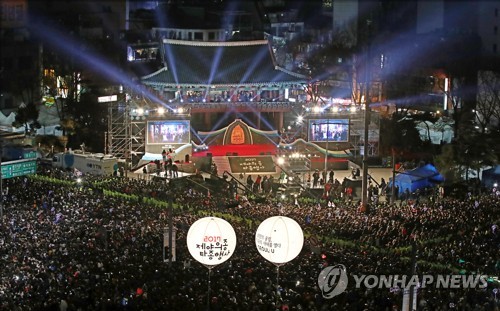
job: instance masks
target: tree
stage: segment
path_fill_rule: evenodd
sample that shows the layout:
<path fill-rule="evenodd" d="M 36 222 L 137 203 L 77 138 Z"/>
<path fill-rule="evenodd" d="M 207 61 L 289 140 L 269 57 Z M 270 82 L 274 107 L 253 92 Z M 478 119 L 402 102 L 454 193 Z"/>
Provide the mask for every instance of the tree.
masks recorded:
<path fill-rule="evenodd" d="M 36 105 L 40 102 L 41 96 L 40 92 L 41 86 L 40 76 L 37 75 L 38 69 L 38 59 L 34 60 L 25 57 L 20 59 L 19 69 L 11 76 L 7 79 L 3 79 L 1 83 L 5 83 L 5 89 L 9 91 L 19 104 L 15 120 L 13 124 L 15 126 L 25 126 L 25 133 L 28 134 L 30 129 L 39 128 L 39 124 L 37 123 L 38 113 Z M 33 48 L 32 46 L 24 46 L 26 49 Z M 38 49 L 37 45 L 34 46 Z"/>
<path fill-rule="evenodd" d="M 25 133 L 28 134 L 31 128 L 32 131 L 41 127 L 37 120 L 39 115 L 38 109 L 32 101 L 26 105 L 24 104 L 20 105 L 18 109 L 15 117 L 15 121 L 13 122 L 13 126 L 17 127 L 21 126 L 25 126 Z"/>
<path fill-rule="evenodd" d="M 82 84 L 81 74 L 77 69 L 57 61 L 50 64 L 51 68 L 44 77 L 44 88 L 46 93 L 55 99 L 55 108 L 60 121 L 60 126 L 63 132 L 63 135 L 70 133 L 74 130 L 74 121 L 73 112 L 79 101 L 81 93 L 85 88 Z"/>
<path fill-rule="evenodd" d="M 322 46 L 312 53 L 307 62 L 304 68 L 307 72 L 306 74 L 311 77 L 311 82 L 306 91 L 312 102 L 322 101 L 322 97 L 348 97 L 355 103 L 359 103 L 360 96 L 357 91 L 360 89 L 356 80 L 357 70 L 355 52 L 354 48 L 343 46 L 341 42 L 334 42 L 334 43 Z M 343 95 L 338 96 L 332 95 L 336 93 Z"/>
<path fill-rule="evenodd" d="M 107 130 L 107 106 L 97 102 L 97 95 L 90 91 L 81 94 L 80 101 L 72 113 L 74 119 L 72 135 L 69 135 L 68 146 L 72 148 L 78 149 L 80 145 L 85 144 L 87 150 L 96 152 L 103 151 L 105 130 Z"/>
<path fill-rule="evenodd" d="M 446 45 L 441 45 L 436 57 L 436 64 L 440 65 L 445 71 L 450 82 L 449 86 L 444 84 L 446 80 L 442 80 L 439 87 L 445 95 L 452 108 L 452 116 L 454 120 L 454 130 L 455 138 L 458 139 L 467 133 L 470 124 L 474 117 L 471 113 L 477 102 L 478 80 L 479 58 L 479 51 L 476 46 L 480 46 L 480 38 L 476 35 L 459 35 L 454 37 L 450 36 L 445 39 Z"/>
<path fill-rule="evenodd" d="M 499 125 L 500 117 L 500 73 L 491 71 L 479 71 L 478 76 L 478 91 L 476 107 L 476 114 L 475 121 L 478 126 L 481 133 L 486 133 L 488 129 Z"/>
<path fill-rule="evenodd" d="M 6 82 L 6 89 L 10 90 L 11 93 L 19 99 L 21 103 L 27 104 L 32 102 L 35 103 L 39 100 L 40 92 L 40 77 L 38 74 L 38 59 L 34 60 L 26 57 L 21 57 L 19 61 L 18 69 L 16 70 L 14 75 L 10 76 L 2 82 Z M 23 47 L 27 49 L 33 49 L 33 47 L 25 46 Z"/>
<path fill-rule="evenodd" d="M 480 168 L 498 163 L 498 147 L 496 147 L 497 133 L 484 133 L 477 129 L 473 123 L 471 122 L 467 125 L 462 123 L 462 136 L 451 144 L 443 146 L 441 155 L 437 156 L 437 162 L 442 170 L 447 172 L 448 176 L 444 176 L 450 183 L 459 182 L 463 180 L 468 180 L 470 176 L 470 171 L 474 171 L 479 172 Z"/>
<path fill-rule="evenodd" d="M 106 131 L 107 119 L 106 106 L 97 103 L 97 93 L 99 88 L 86 77 L 91 76 L 91 72 L 87 71 L 82 71 L 81 65 L 54 53 L 52 54 L 47 53 L 47 65 L 48 69 L 44 78 L 45 93 L 55 98 L 55 104 L 51 109 L 55 109 L 60 122 L 59 126 L 63 133 L 67 138 L 67 147 L 75 149 L 79 149 L 82 142 L 87 146 L 87 150 L 101 151 L 103 149 L 104 133 Z"/>
<path fill-rule="evenodd" d="M 470 171 L 474 171 L 479 172 L 480 169 L 485 166 L 492 165 L 498 162 L 498 157 L 494 149 L 491 148 L 492 138 L 487 138 L 478 131 L 471 131 L 469 132 L 464 132 L 460 140 L 458 140 L 451 144 L 443 146 L 441 154 L 436 157 L 439 169 L 446 173 L 445 177 L 449 183 L 459 182 L 470 178 Z"/>
<path fill-rule="evenodd" d="M 427 131 L 425 140 L 430 142 L 431 140 L 432 142 L 431 136 L 431 132 L 430 125 L 431 125 L 437 121 L 437 117 L 428 112 L 426 113 L 420 114 L 416 114 L 412 116 L 413 120 L 422 124 L 425 124 Z"/>
<path fill-rule="evenodd" d="M 435 161 L 436 167 L 445 179 L 446 183 L 452 184 L 461 179 L 462 173 L 460 169 L 460 166 L 456 164 L 456 153 L 457 151 L 452 144 L 442 146 L 442 151 L 440 155 L 436 156 Z"/>
<path fill-rule="evenodd" d="M 458 116 L 454 114 L 454 122 L 461 122 L 460 126 L 455 126 L 456 131 L 460 130 L 461 135 L 451 145 L 443 147 L 442 154 L 437 157 L 441 171 L 448 172 L 447 180 L 451 182 L 458 182 L 464 179 L 468 180 L 470 175 L 469 171 L 479 171 L 481 167 L 497 164 L 500 156 L 500 148 L 497 143 L 498 137 L 498 120 L 500 120 L 500 75 L 492 71 L 478 71 L 478 86 L 476 108 L 470 112 L 463 109 L 461 100 L 456 91 L 463 87 L 460 84 L 453 90 L 446 93 L 452 104 L 454 112 L 458 113 Z M 454 82 L 463 83 L 464 79 L 459 79 Z"/>
<path fill-rule="evenodd" d="M 445 140 L 444 136 L 445 132 L 450 131 L 453 127 L 453 120 L 450 118 L 445 116 L 441 116 L 434 124 L 434 128 L 441 133 L 441 142 L 443 143 Z"/>
<path fill-rule="evenodd" d="M 384 154 L 390 154 L 390 150 L 396 146 L 401 152 L 410 154 L 419 153 L 424 149 L 424 144 L 421 139 L 418 131 L 415 126 L 415 122 L 412 117 L 404 113 L 395 112 L 390 118 L 381 118 L 380 131 L 380 152 Z"/>

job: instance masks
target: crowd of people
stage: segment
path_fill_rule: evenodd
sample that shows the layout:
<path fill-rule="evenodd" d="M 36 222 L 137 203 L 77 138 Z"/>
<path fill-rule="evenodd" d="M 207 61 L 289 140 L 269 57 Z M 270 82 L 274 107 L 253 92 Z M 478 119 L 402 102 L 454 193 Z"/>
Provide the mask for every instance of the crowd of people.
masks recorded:
<path fill-rule="evenodd" d="M 180 188 L 163 181 L 115 177 L 84 176 L 84 183 L 75 183 L 71 172 L 49 169 L 35 175 L 4 180 L 3 211 L 0 234 L 0 310 L 352 310 L 401 310 L 403 295 L 401 290 L 355 288 L 353 281 L 343 293 L 330 299 L 324 298 L 318 284 L 318 277 L 323 268 L 342 263 L 349 273 L 379 275 L 411 274 L 411 261 L 417 258 L 416 274 L 477 274 L 495 276 L 500 273 L 498 214 L 500 198 L 494 191 L 458 200 L 451 198 L 394 204 L 379 201 L 367 212 L 360 212 L 356 200 L 282 200 L 271 193 L 266 200 L 237 206 L 219 203 L 232 200 L 227 191 L 208 192 L 189 186 Z M 206 215 L 217 215 L 228 220 L 235 230 L 238 242 L 235 252 L 228 261 L 211 269 L 209 282 L 207 268 L 192 259 L 186 247 L 186 236 L 191 223 Z M 306 236 L 305 243 L 299 256 L 279 268 L 264 259 L 255 248 L 255 231 L 260 221 L 275 215 L 289 216 L 300 224 Z M 499 284 L 491 277 L 486 288 L 435 289 L 431 287 L 418 289 L 418 310 L 498 310 L 500 306 L 496 294 Z M 176 229 L 176 261 L 164 262 L 163 233 L 171 215 Z M 170 216 L 167 209 L 147 203 L 143 198 L 153 198 L 159 201 L 173 200 L 175 207 Z"/>

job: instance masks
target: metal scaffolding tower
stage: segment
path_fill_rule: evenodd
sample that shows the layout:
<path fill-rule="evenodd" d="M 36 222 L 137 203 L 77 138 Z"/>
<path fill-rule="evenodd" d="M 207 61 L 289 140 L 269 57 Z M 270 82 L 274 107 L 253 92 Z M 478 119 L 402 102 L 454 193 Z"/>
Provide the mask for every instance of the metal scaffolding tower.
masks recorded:
<path fill-rule="evenodd" d="M 131 129 L 130 106 L 126 99 L 125 94 L 121 93 L 116 100 L 108 103 L 108 152 L 119 159 L 125 160 L 130 159 L 132 147 L 131 138 Z"/>
<path fill-rule="evenodd" d="M 113 155 L 117 158 L 125 161 L 131 169 L 138 163 L 145 153 L 146 147 L 146 125 L 154 104 L 144 98 L 125 93 L 121 93 L 117 96 L 117 100 L 108 103 L 108 125 L 107 148 L 107 152 Z"/>
<path fill-rule="evenodd" d="M 107 152 L 113 155 L 117 158 L 126 161 L 126 163 L 130 163 L 132 167 L 141 159 L 145 152 L 146 117 L 136 113 L 137 105 L 134 100 L 131 100 L 127 94 L 119 94 L 116 101 L 108 102 L 108 123 Z"/>
<path fill-rule="evenodd" d="M 130 146 L 131 150 L 130 155 L 130 162 L 133 168 L 137 164 L 144 154 L 145 152 L 146 123 L 146 118 L 143 116 L 133 116 L 132 114 L 130 124 L 130 134 L 131 139 Z"/>
<path fill-rule="evenodd" d="M 365 135 L 364 132 L 364 115 L 358 114 L 350 118 L 351 125 L 350 128 L 350 140 L 352 144 L 354 151 L 354 156 L 359 157 L 364 148 Z M 375 157 L 379 155 L 380 114 L 375 111 L 370 111 L 370 119 L 368 129 L 368 144 L 367 155 L 370 157 Z"/>

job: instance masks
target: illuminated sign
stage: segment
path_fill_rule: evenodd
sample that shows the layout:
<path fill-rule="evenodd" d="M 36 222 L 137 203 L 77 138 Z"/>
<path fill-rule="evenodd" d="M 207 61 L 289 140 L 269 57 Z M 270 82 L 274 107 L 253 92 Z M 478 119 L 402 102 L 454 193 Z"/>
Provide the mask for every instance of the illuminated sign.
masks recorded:
<path fill-rule="evenodd" d="M 27 151 L 23 153 L 23 159 L 36 159 L 37 157 L 37 152 L 35 151 Z"/>
<path fill-rule="evenodd" d="M 275 173 L 276 171 L 275 165 L 272 156 L 260 156 L 244 157 L 230 156 L 228 158 L 232 173 Z"/>
<path fill-rule="evenodd" d="M 98 97 L 98 103 L 102 103 L 111 102 L 117 101 L 117 95 L 113 95 L 109 96 L 104 96 Z"/>

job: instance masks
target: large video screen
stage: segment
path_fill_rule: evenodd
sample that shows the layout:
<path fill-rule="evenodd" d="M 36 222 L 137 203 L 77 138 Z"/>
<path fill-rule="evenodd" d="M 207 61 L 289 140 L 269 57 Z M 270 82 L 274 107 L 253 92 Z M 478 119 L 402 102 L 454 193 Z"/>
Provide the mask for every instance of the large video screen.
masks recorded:
<path fill-rule="evenodd" d="M 314 142 L 347 142 L 349 138 L 349 119 L 315 119 L 313 120 L 309 120 L 309 141 Z"/>
<path fill-rule="evenodd" d="M 160 121 L 147 121 L 147 144 L 185 144 L 190 142 L 190 122 L 187 120 L 164 120 Z"/>

